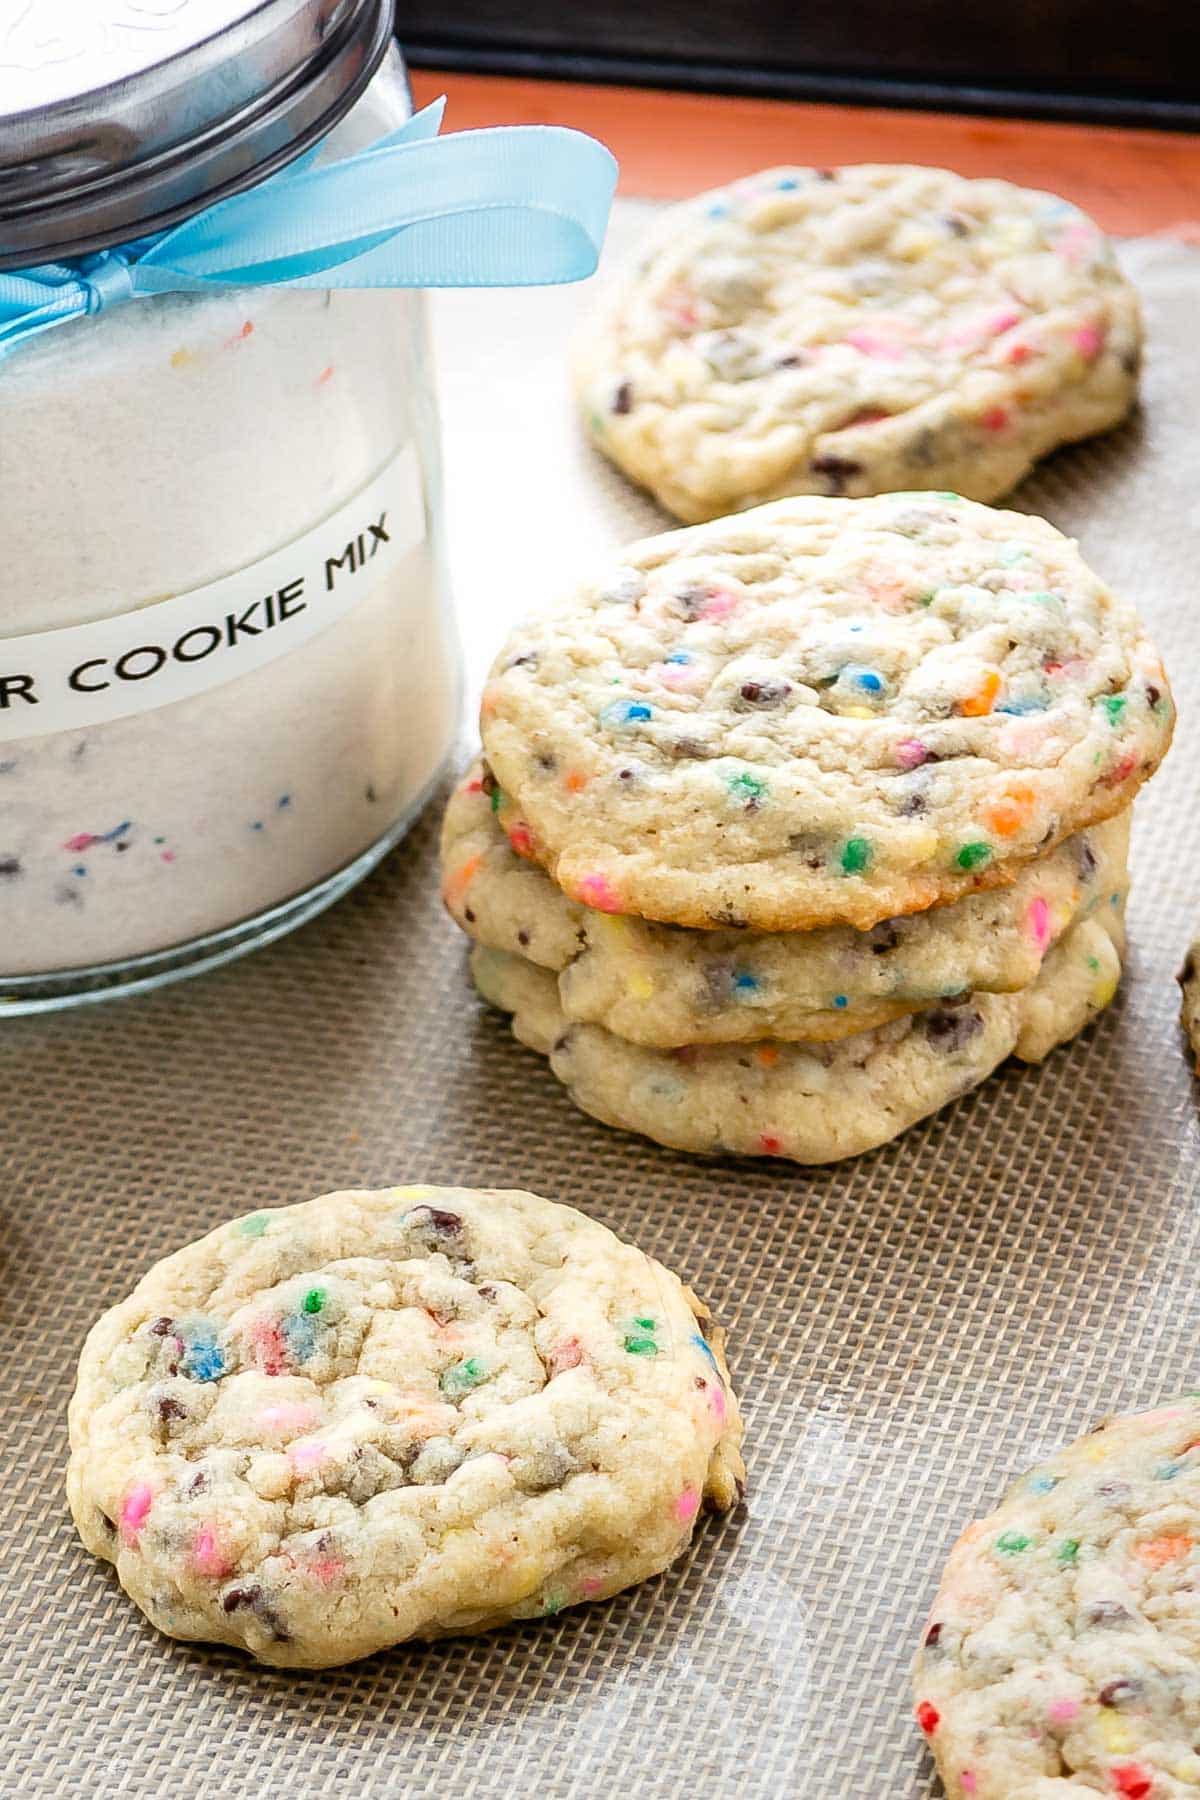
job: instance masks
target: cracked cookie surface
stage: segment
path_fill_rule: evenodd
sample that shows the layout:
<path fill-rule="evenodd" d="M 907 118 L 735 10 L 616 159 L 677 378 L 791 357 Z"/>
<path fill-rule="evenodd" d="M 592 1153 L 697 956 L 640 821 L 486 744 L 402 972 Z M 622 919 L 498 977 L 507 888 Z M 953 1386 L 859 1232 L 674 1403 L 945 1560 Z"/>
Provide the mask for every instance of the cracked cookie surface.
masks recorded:
<path fill-rule="evenodd" d="M 233 1644 L 274 1665 L 322 1668 L 406 1640 L 479 1630 L 611 1595 L 666 1568 L 687 1546 L 702 1507 L 729 1508 L 742 1487 L 741 1425 L 724 1358 L 722 1333 L 676 1276 L 581 1213 L 527 1193 L 426 1187 L 340 1193 L 234 1220 L 160 1263 L 89 1333 L 70 1410 L 69 1500 L 80 1535 L 157 1627 L 172 1636 Z"/>
<path fill-rule="evenodd" d="M 558 975 L 558 1000 L 567 1021 L 598 1024 L 630 1042 L 662 1048 L 764 1039 L 834 1041 L 878 1026 L 901 1014 L 978 991 L 1012 992 L 1033 982 L 1047 952 L 1078 917 L 1122 902 L 1127 889 L 1128 812 L 1070 839 L 1023 870 L 1012 885 L 969 896 L 951 906 L 884 921 L 869 933 L 844 926 L 804 933 L 690 930 L 599 911 L 567 898 L 536 863 L 514 851 L 495 813 L 496 784 L 478 761 L 460 781 L 448 805 L 442 832 L 442 886 L 446 907 L 465 933 L 484 946 L 518 955 Z"/>
<path fill-rule="evenodd" d="M 671 208 L 656 224 L 634 266 L 613 283 L 575 344 L 572 373 L 592 443 L 679 518 L 691 523 L 795 493 L 862 496 L 897 489 L 952 489 L 984 502 L 1010 491 L 1050 449 L 1109 428 L 1123 417 L 1135 399 L 1142 333 L 1138 295 L 1120 271 L 1105 236 L 1081 210 L 1055 196 L 930 168 L 868 165 L 829 170 L 771 169 Z"/>
<path fill-rule="evenodd" d="M 684 1151 L 784 1157 L 805 1164 L 828 1163 L 875 1148 L 982 1082 L 1010 1054 L 1035 1063 L 1083 1029 L 1113 998 L 1120 979 L 1124 930 L 1123 904 L 1076 924 L 1049 953 L 1034 984 L 1017 994 L 972 994 L 959 1003 L 904 1016 L 883 1027 L 832 1043 L 721 1044 L 664 1051 L 627 1043 L 599 1026 L 566 1021 L 552 974 L 505 952 L 476 948 L 471 955 L 471 974 L 482 997 L 510 1015 L 514 1036 L 544 1056 L 579 1108 L 606 1123 Z"/>
<path fill-rule="evenodd" d="M 1063 1800 L 1098 1792 L 1136 1800 L 1185 1800 L 1200 1788 L 1200 1597 L 1200 1402 L 1193 1394 L 1176 1404 L 1109 1421 L 1017 1480 L 991 1516 L 969 1525 L 950 1554 L 913 1669 L 917 1722 L 927 1737 L 949 1800 Z"/>
<path fill-rule="evenodd" d="M 1085 565 L 1075 544 L 1042 520 L 939 495 L 897 494 L 862 500 L 799 498 L 633 545 L 559 606 L 516 627 L 494 665 L 480 708 L 484 752 L 501 790 L 498 815 L 516 850 L 540 862 L 568 895 L 596 909 L 700 928 L 806 930 L 840 922 L 861 929 L 1014 880 L 1021 868 L 1076 832 L 1123 811 L 1168 750 L 1175 716 L 1163 667 L 1136 614 Z"/>

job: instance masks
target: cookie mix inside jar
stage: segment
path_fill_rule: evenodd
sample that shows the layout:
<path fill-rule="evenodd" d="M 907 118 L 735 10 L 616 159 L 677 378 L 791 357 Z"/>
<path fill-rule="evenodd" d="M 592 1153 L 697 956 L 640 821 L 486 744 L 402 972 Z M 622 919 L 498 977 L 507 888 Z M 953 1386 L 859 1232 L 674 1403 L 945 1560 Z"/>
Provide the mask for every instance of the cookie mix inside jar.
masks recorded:
<path fill-rule="evenodd" d="M 72 45 L 38 31 L 39 7 L 0 39 L 0 113 L 19 114 L 14 153 L 0 147 L 0 1003 L 11 1013 L 145 985 L 222 960 L 301 922 L 362 877 L 409 826 L 438 776 L 458 732 L 459 657 L 443 579 L 436 414 L 420 289 L 423 285 L 564 280 L 591 272 L 588 228 L 552 242 L 537 197 L 539 153 L 520 172 L 480 173 L 478 205 L 533 224 L 480 240 L 467 139 L 522 139 L 521 130 L 437 138 L 437 116 L 412 119 L 388 5 L 372 0 L 223 0 L 222 6 L 154 8 L 131 23 L 122 4 L 102 7 Z M 590 183 L 590 239 L 603 232 L 607 153 L 577 134 L 554 133 L 576 164 L 552 179 Z"/>

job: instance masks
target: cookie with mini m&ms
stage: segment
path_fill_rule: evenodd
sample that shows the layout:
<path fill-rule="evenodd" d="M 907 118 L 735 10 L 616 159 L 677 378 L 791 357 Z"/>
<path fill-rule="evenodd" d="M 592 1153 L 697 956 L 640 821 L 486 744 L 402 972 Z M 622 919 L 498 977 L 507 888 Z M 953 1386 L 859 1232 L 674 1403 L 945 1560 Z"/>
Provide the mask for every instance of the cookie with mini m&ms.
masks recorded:
<path fill-rule="evenodd" d="M 498 789 L 497 816 L 516 852 L 542 865 L 568 897 L 598 911 L 705 929 L 792 931 L 842 924 L 861 930 L 1015 880 L 1021 869 L 1071 835 L 1124 811 L 1169 747 L 1175 714 L 1162 664 L 1135 612 L 1086 566 L 1075 544 L 1042 519 L 994 510 L 947 494 L 900 493 L 859 500 L 796 498 L 636 544 L 557 607 L 516 627 L 495 662 L 480 708 L 484 751 Z"/>
<path fill-rule="evenodd" d="M 673 1148 L 700 1153 L 780 1157 L 806 1164 L 828 1163 L 878 1147 L 983 1081 L 1010 1054 L 1035 1063 L 1083 1029 L 1112 1000 L 1120 980 L 1124 914 L 1106 911 L 1072 927 L 1049 954 L 1035 983 L 1015 994 L 974 994 L 832 1043 L 772 1042 L 692 1046 L 670 1051 L 632 1044 L 601 1027 L 566 1020 L 553 974 L 513 955 L 477 947 L 471 955 L 471 974 L 483 998 L 511 1015 L 513 1035 L 546 1059 L 579 1108 L 604 1122 Z"/>
<path fill-rule="evenodd" d="M 797 493 L 862 496 L 898 489 L 951 489 L 987 502 L 1011 490 L 1051 449 L 1113 427 L 1135 401 L 1142 336 L 1139 301 L 1102 232 L 1077 207 L 1053 195 L 925 167 L 864 165 L 832 169 L 772 168 L 671 208 L 656 222 L 640 257 L 609 289 L 575 345 L 573 375 L 582 413 L 593 444 L 677 517 L 690 523 Z"/>
<path fill-rule="evenodd" d="M 1200 1787 L 1200 1400 L 1191 1395 L 1154 1411 L 1113 1419 L 1016 1480 L 992 1515 L 970 1524 L 952 1551 L 917 1652 L 914 1674 L 916 1723 L 929 1744 L 949 1800 L 1066 1800 L 1100 1793 L 1122 1800 L 1188 1800 Z"/>
<path fill-rule="evenodd" d="M 485 766 L 476 762 L 458 784 L 447 808 L 442 831 L 443 892 L 448 910 L 468 936 L 490 948 L 509 952 L 557 975 L 559 1004 L 567 1021 L 598 1024 L 630 1042 L 662 1048 L 762 1040 L 834 1041 L 874 1028 L 901 1014 L 961 999 L 973 991 L 1011 992 L 1031 984 L 1053 944 L 1080 918 L 1121 910 L 1127 889 L 1128 812 L 1076 835 L 1024 868 L 1011 886 L 981 891 L 951 905 L 885 921 L 867 933 L 838 925 L 811 932 L 691 931 L 590 908 L 563 895 L 538 864 L 514 850 L 494 810 L 498 789 Z"/>
<path fill-rule="evenodd" d="M 69 1502 L 84 1545 L 114 1566 L 121 1585 L 158 1629 L 173 1637 L 233 1644 L 268 1664 L 310 1669 L 343 1663 L 399 1642 L 472 1632 L 607 1597 L 665 1569 L 687 1546 L 702 1510 L 730 1508 L 743 1490 L 741 1428 L 718 1327 L 674 1274 L 578 1211 L 520 1191 L 408 1187 L 340 1193 L 236 1219 L 160 1263 L 89 1333 L 70 1410 Z"/>

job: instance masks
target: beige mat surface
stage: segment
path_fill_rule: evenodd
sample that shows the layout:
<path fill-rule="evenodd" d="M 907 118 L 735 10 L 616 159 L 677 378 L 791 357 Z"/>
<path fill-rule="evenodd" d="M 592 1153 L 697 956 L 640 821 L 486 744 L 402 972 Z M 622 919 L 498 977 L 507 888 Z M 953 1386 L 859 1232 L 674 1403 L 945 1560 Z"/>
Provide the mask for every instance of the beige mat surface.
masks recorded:
<path fill-rule="evenodd" d="M 0 1791 L 11 1796 L 537 1795 L 538 1800 L 799 1795 L 825 1800 L 916 1800 L 937 1791 L 911 1719 L 906 1666 L 946 1548 L 1015 1471 L 1109 1410 L 1150 1404 L 1197 1380 L 1200 1311 L 1197 1093 L 1177 1035 L 1174 974 L 1200 907 L 1200 447 L 1200 252 L 1149 242 L 1126 251 L 1147 300 L 1153 345 L 1140 421 L 1053 461 L 1019 499 L 1079 536 L 1094 564 L 1135 597 L 1156 630 L 1182 706 L 1177 747 L 1138 812 L 1130 974 L 1122 1000 L 1082 1040 L 1037 1071 L 1013 1068 L 883 1152 L 813 1174 L 784 1164 L 688 1160 L 590 1122 L 468 991 L 462 943 L 438 906 L 432 816 L 368 884 L 292 939 L 232 968 L 152 997 L 0 1026 L 0 1445 Z M 235 1654 L 161 1640 L 76 1543 L 62 1496 L 66 1400 L 85 1328 L 154 1259 L 231 1214 L 345 1185 L 427 1180 L 526 1185 L 585 1208 L 686 1274 L 725 1321 L 748 1422 L 749 1504 L 726 1522 L 708 1521 L 683 1565 L 638 1592 L 517 1631 L 386 1655 L 321 1676 L 263 1672 Z M 505 616 L 550 592 L 590 553 L 655 523 L 654 513 L 576 441 L 562 393 L 561 337 L 585 294 L 444 296 L 437 308 L 457 579 L 474 679 L 494 649 Z M 626 207 L 613 234 L 618 255 L 638 219 Z"/>

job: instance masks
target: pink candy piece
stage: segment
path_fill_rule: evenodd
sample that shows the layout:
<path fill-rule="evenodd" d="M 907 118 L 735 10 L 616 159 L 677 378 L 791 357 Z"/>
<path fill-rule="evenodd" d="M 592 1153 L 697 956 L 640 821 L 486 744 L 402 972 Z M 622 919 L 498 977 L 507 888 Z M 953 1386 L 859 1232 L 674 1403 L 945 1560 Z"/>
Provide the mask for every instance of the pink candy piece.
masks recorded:
<path fill-rule="evenodd" d="M 344 1560 L 335 1556 L 325 1556 L 314 1559 L 306 1565 L 308 1573 L 322 1586 L 328 1587 L 339 1581 L 344 1574 L 346 1566 Z"/>
<path fill-rule="evenodd" d="M 709 1388 L 709 1401 L 711 1409 L 718 1422 L 723 1423 L 726 1412 L 726 1402 L 724 1392 L 719 1382 L 712 1382 Z"/>
<path fill-rule="evenodd" d="M 602 1578 L 595 1576 L 586 1576 L 581 1579 L 580 1584 L 581 1595 L 586 1598 L 592 1598 L 602 1591 L 605 1584 Z"/>
<path fill-rule="evenodd" d="M 708 596 L 700 607 L 699 616 L 707 620 L 723 618 L 733 611 L 739 603 L 739 597 L 731 592 L 720 590 Z"/>
<path fill-rule="evenodd" d="M 680 1523 L 687 1523 L 694 1518 L 699 1508 L 700 1500 L 700 1493 L 694 1486 L 685 1489 L 679 1497 L 675 1505 L 675 1516 Z"/>
<path fill-rule="evenodd" d="M 586 904 L 598 910 L 611 913 L 620 912 L 620 902 L 606 875 L 598 871 L 583 877 L 579 884 L 579 898 Z"/>
<path fill-rule="evenodd" d="M 1056 1724 L 1066 1724 L 1075 1718 L 1079 1711 L 1079 1705 L 1075 1700 L 1065 1698 L 1053 1701 L 1048 1710 L 1050 1720 Z"/>
<path fill-rule="evenodd" d="M 66 840 L 63 847 L 67 850 L 73 852 L 80 852 L 86 850 L 98 841 L 95 835 L 86 832 L 75 835 Z"/>
<path fill-rule="evenodd" d="M 1031 902 L 1026 915 L 1026 928 L 1031 939 L 1040 950 L 1044 950 L 1050 942 L 1051 932 L 1050 914 L 1048 904 L 1044 898 L 1038 897 Z"/>
<path fill-rule="evenodd" d="M 192 1559 L 197 1572 L 204 1576 L 219 1579 L 230 1573 L 232 1565 L 220 1550 L 213 1527 L 205 1525 L 198 1530 L 193 1547 Z"/>
<path fill-rule="evenodd" d="M 310 1441 L 298 1443 L 291 1446 L 288 1453 L 298 1470 L 311 1470 L 324 1461 L 328 1453 L 327 1447 L 323 1443 Z"/>
<path fill-rule="evenodd" d="M 259 1421 L 265 1429 L 277 1432 L 301 1432 L 311 1429 L 317 1422 L 317 1411 L 309 1405 L 287 1402 L 264 1407 L 259 1414 Z"/>
<path fill-rule="evenodd" d="M 121 1535 L 127 1545 L 134 1545 L 150 1511 L 153 1499 L 153 1490 L 147 1482 L 138 1482 L 130 1489 L 122 1506 L 120 1517 Z"/>
<path fill-rule="evenodd" d="M 1094 361 L 1104 348 L 1106 340 L 1106 329 L 1100 325 L 1089 323 L 1078 328 L 1072 335 L 1072 341 L 1075 348 L 1086 361 Z"/>
<path fill-rule="evenodd" d="M 905 354 L 905 347 L 879 335 L 862 329 L 856 329 L 847 333 L 843 341 L 864 355 L 878 360 L 900 360 Z"/>
<path fill-rule="evenodd" d="M 977 1782 L 974 1773 L 969 1770 L 962 1770 L 959 1779 L 964 1794 L 975 1794 L 977 1790 Z"/>
<path fill-rule="evenodd" d="M 897 764 L 901 769 L 911 770 L 920 766 L 927 760 L 929 753 L 926 747 L 919 740 L 911 739 L 902 741 L 896 746 L 895 759 Z"/>

